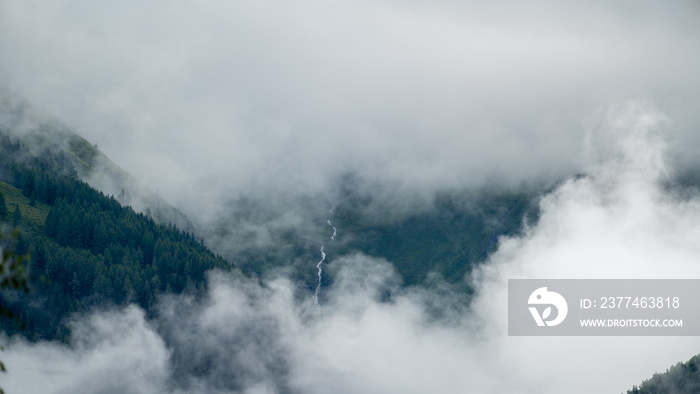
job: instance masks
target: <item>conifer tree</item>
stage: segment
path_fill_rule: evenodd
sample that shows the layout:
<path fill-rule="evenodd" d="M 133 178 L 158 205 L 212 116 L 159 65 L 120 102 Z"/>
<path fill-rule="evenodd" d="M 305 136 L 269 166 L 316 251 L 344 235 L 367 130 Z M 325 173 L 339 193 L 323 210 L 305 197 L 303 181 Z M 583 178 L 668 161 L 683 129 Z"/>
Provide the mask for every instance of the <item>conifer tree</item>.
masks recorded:
<path fill-rule="evenodd" d="M 22 221 L 22 216 L 20 208 L 18 204 L 15 204 L 15 209 L 13 215 L 13 224 L 15 227 L 19 225 Z"/>
<path fill-rule="evenodd" d="M 0 219 L 4 219 L 7 218 L 8 212 L 4 195 L 0 192 Z"/>

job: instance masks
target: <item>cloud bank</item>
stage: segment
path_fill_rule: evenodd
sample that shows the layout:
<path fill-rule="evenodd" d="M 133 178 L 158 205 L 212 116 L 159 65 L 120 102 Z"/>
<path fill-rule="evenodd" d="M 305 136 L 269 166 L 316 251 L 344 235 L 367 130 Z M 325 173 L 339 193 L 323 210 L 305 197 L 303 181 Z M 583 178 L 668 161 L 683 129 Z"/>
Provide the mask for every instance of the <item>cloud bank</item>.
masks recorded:
<path fill-rule="evenodd" d="M 436 189 L 559 177 L 582 170 L 581 146 L 587 129 L 596 127 L 609 103 L 640 97 L 654 102 L 675 121 L 669 128 L 679 161 L 696 161 L 700 75 L 699 9 L 693 1 L 613 1 L 533 2 L 373 1 L 223 2 L 159 1 L 144 3 L 79 2 L 72 0 L 26 2 L 7 0 L 0 5 L 0 81 L 70 124 L 99 146 L 113 159 L 191 216 L 211 218 L 232 195 L 317 194 L 344 173 L 354 173 L 364 180 L 399 192 L 430 193 Z"/>
<path fill-rule="evenodd" d="M 700 92 L 699 9 L 692 1 L 534 2 L 373 1 L 225 2 L 156 1 L 148 3 L 5 0 L 0 5 L 0 82 L 72 125 L 124 167 L 196 219 L 208 223 L 232 197 L 271 198 L 275 208 L 284 213 L 284 196 L 320 194 L 348 172 L 370 185 L 381 185 L 402 202 L 408 195 L 499 182 L 508 184 L 585 172 L 586 176 L 567 180 L 541 201 L 541 219 L 521 237 L 500 239 L 498 251 L 468 279 L 477 291 L 473 300 L 450 290 L 401 289 L 390 263 L 359 255 L 335 256 L 327 267 L 337 279 L 326 291 L 321 313 L 284 277 L 259 285 L 233 275 L 212 274 L 209 297 L 202 301 L 179 296 L 162 300 L 160 317 L 148 320 L 136 307 L 75 317 L 72 345 L 13 341 L 2 357 L 10 371 L 1 382 L 7 392 L 262 393 L 510 392 L 541 393 L 620 391 L 698 352 L 697 338 L 511 338 L 506 335 L 506 283 L 508 278 L 698 277 L 700 198 L 677 195 L 661 185 L 672 172 L 697 163 Z M 278 220 L 296 224 L 300 218 L 292 213 Z M 610 106 L 640 96 L 640 102 Z"/>
<path fill-rule="evenodd" d="M 162 299 L 160 317 L 150 321 L 135 307 L 75 319 L 75 335 L 70 347 L 48 343 L 29 344 L 16 339 L 3 356 L 10 370 L 2 384 L 8 392 L 104 392 L 165 393 L 195 392 L 212 393 L 376 393 L 475 392 L 561 393 L 620 392 L 677 362 L 696 354 L 700 344 L 698 337 L 507 337 L 507 278 L 676 278 L 699 277 L 700 195 L 680 195 L 663 185 L 672 170 L 665 152 L 664 116 L 643 104 L 631 104 L 610 112 L 600 134 L 607 140 L 605 153 L 588 155 L 588 175 L 569 179 L 541 200 L 542 217 L 521 236 L 500 239 L 498 251 L 467 278 L 476 290 L 473 300 L 460 292 L 401 288 L 390 263 L 358 254 L 339 256 L 328 264 L 336 279 L 322 303 L 322 313 L 316 312 L 309 294 L 299 295 L 293 284 L 283 276 L 260 285 L 234 274 L 211 273 L 209 294 L 203 301 L 181 296 Z"/>

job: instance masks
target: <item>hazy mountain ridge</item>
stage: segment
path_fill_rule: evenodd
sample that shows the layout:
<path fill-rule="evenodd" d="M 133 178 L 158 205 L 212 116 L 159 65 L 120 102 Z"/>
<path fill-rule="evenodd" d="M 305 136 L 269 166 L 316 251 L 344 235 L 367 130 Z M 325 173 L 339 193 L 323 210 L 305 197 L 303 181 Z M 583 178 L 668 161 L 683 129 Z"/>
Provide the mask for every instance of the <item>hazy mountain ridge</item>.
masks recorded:
<path fill-rule="evenodd" d="M 205 273 L 214 268 L 229 270 L 230 264 L 204 247 L 200 239 L 171 225 L 156 224 L 153 219 L 122 205 L 113 197 L 107 196 L 73 176 L 59 174 L 70 170 L 56 168 L 58 163 L 71 167 L 64 152 L 46 153 L 36 156 L 21 143 L 0 133 L 0 191 L 11 205 L 7 211 L 13 213 L 8 217 L 1 217 L 2 227 L 9 226 L 20 231 L 16 248 L 19 253 L 30 252 L 31 260 L 28 269 L 31 292 L 26 295 L 11 291 L 2 292 L 0 301 L 5 309 L 14 312 L 26 329 L 20 331 L 12 321 L 0 320 L 4 332 L 11 334 L 21 334 L 33 339 L 68 340 L 70 317 L 74 312 L 86 312 L 95 308 L 135 304 L 152 314 L 161 294 L 178 293 L 202 294 L 206 287 Z"/>
<path fill-rule="evenodd" d="M 519 234 L 526 222 L 537 222 L 539 197 L 549 191 L 547 187 L 509 191 L 455 191 L 440 193 L 429 207 L 409 213 L 378 215 L 381 211 L 372 206 L 373 194 L 353 194 L 352 187 L 342 184 L 339 200 L 325 216 L 320 213 L 308 228 L 296 228 L 293 222 L 282 224 L 266 234 L 271 238 L 266 243 L 251 242 L 248 247 L 231 249 L 226 257 L 232 258 L 243 270 L 262 277 L 278 269 L 290 271 L 305 296 L 317 280 L 314 265 L 318 262 L 319 246 L 325 243 L 330 267 L 322 285 L 327 286 L 334 281 L 333 261 L 359 252 L 371 256 L 383 258 L 392 264 L 403 280 L 403 285 L 423 285 L 431 273 L 437 273 L 452 283 L 461 281 L 475 265 L 483 260 L 496 248 L 500 236 Z M 159 291 L 200 291 L 204 273 L 198 273 L 198 282 L 193 286 L 183 282 L 171 287 L 163 281 L 149 283 L 151 294 L 142 298 L 137 294 L 130 297 L 128 289 L 135 286 L 132 274 L 109 273 L 123 278 L 119 290 L 114 290 L 115 281 L 97 281 L 99 275 L 93 270 L 91 290 L 87 289 L 82 276 L 71 277 L 71 273 L 90 273 L 68 265 L 69 272 L 64 272 L 58 281 L 63 296 L 53 308 L 63 308 L 62 315 L 76 310 L 69 307 L 72 297 L 86 297 L 90 300 L 84 305 L 91 305 L 100 297 L 115 297 L 120 303 L 136 301 L 146 309 L 154 302 L 155 286 L 160 286 Z M 130 177 L 83 138 L 59 124 L 45 126 L 46 130 L 24 134 L 33 153 L 40 155 L 45 150 L 66 153 L 75 167 L 77 175 L 93 173 L 101 166 L 107 172 L 112 165 L 115 172 L 107 178 Z M 695 360 L 691 359 L 688 363 L 680 364 L 632 389 L 631 393 L 661 392 L 688 393 L 695 392 L 697 378 Z M 134 262 L 148 259 L 143 255 L 124 253 L 121 259 L 111 257 L 111 263 L 89 256 L 85 249 L 93 249 L 95 244 L 73 245 L 71 239 L 58 240 L 58 230 L 49 230 L 58 245 L 42 246 L 37 256 L 42 256 L 41 269 L 51 271 L 47 256 L 71 256 L 77 260 L 84 258 L 90 265 L 119 266 L 116 260 L 125 261 L 124 266 L 135 267 Z M 234 202 L 240 205 L 230 212 L 223 212 L 220 224 L 234 227 L 243 223 L 264 225 L 278 216 L 260 201 Z M 692 173 L 685 173 L 669 183 L 669 187 L 691 191 L 697 188 L 699 178 Z M 24 208 L 29 202 L 28 196 L 19 197 L 20 189 L 1 184 Z M 186 352 L 179 348 L 175 351 L 183 373 L 189 372 Z M 62 216 L 79 213 L 81 203 L 64 204 Z M 329 242 L 330 228 L 325 219 L 331 220 L 341 234 L 333 243 Z M 66 339 L 68 332 L 60 328 L 58 332 L 42 333 L 47 337 Z M 210 361 L 198 360 L 196 375 L 204 375 Z M 112 286 L 112 290 L 101 290 L 97 297 L 89 292 L 99 286 Z M 235 233 L 227 233 L 223 227 L 220 240 L 230 240 Z M 23 314 L 48 319 L 36 311 L 25 310 Z M 79 258 L 72 254 L 71 247 L 82 250 Z M 32 230 L 41 231 L 40 223 L 33 223 Z M 171 253 L 168 264 L 176 264 L 176 258 Z M 311 201 L 304 212 L 314 208 L 315 202 Z M 72 228 L 78 238 L 85 236 Z M 17 153 L 23 159 L 32 155 Z M 57 146 L 55 136 L 64 143 Z M 125 277 L 130 278 L 128 286 L 123 282 Z M 61 166 L 52 170 L 66 172 Z M 44 214 L 50 208 L 44 204 Z"/>
<path fill-rule="evenodd" d="M 696 355 L 685 362 L 680 362 L 672 366 L 663 373 L 656 373 L 650 378 L 640 384 L 627 391 L 627 394 L 691 394 L 700 392 L 700 355 Z"/>
<path fill-rule="evenodd" d="M 158 222 L 164 224 L 171 223 L 188 232 L 194 231 L 194 225 L 184 214 L 125 170 L 116 164 L 101 151 L 98 146 L 89 142 L 76 131 L 59 120 L 40 111 L 17 95 L 0 88 L 0 131 L 7 133 L 20 139 L 33 154 L 38 155 L 45 151 L 64 151 L 72 161 L 78 176 L 87 183 L 106 194 L 115 196 L 124 205 L 131 205 L 136 211 L 145 213 Z"/>

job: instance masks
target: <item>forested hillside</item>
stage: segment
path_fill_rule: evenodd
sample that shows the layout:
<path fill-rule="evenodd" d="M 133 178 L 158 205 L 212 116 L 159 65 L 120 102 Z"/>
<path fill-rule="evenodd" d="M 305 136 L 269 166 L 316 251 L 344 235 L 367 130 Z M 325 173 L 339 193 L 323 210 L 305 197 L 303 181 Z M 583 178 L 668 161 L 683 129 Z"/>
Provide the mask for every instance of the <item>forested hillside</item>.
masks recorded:
<path fill-rule="evenodd" d="M 48 151 L 53 152 L 55 157 L 62 161 L 48 171 L 67 170 L 96 189 L 114 195 L 124 205 L 130 205 L 138 212 L 145 212 L 158 223 L 173 223 L 179 228 L 190 232 L 194 231 L 194 226 L 184 214 L 107 157 L 101 150 L 79 134 L 72 128 L 61 121 L 33 106 L 19 95 L 0 87 L 0 130 L 21 142 L 25 147 L 24 156 L 28 153 L 34 156 L 41 156 Z M 55 155 L 58 151 L 64 155 Z"/>
<path fill-rule="evenodd" d="M 627 391 L 627 394 L 685 394 L 700 393 L 700 356 L 695 356 L 686 362 L 680 362 L 673 366 L 664 373 L 656 373 L 649 379 Z"/>
<path fill-rule="evenodd" d="M 230 268 L 228 262 L 211 252 L 191 234 L 168 225 L 159 225 L 150 218 L 121 205 L 119 200 L 97 191 L 78 179 L 74 161 L 63 151 L 47 147 L 38 155 L 16 140 L 2 134 L 0 141 L 0 189 L 4 195 L 8 213 L 3 219 L 6 226 L 15 226 L 13 216 L 16 206 L 23 218 L 15 224 L 22 230 L 19 244 L 20 252 L 29 251 L 33 257 L 29 272 L 32 286 L 31 295 L 4 295 L 1 302 L 16 313 L 27 327 L 26 335 L 44 338 L 66 338 L 64 320 L 69 314 L 99 305 L 136 303 L 150 312 L 159 294 L 166 292 L 201 292 L 205 285 L 204 273 L 211 268 Z M 355 193 L 353 188 L 343 184 L 339 187 L 346 191 L 331 217 L 342 235 L 326 246 L 329 265 L 338 257 L 359 251 L 368 255 L 385 258 L 395 266 L 405 285 L 422 285 L 430 272 L 437 272 L 450 282 L 459 283 L 475 264 L 483 260 L 496 248 L 498 237 L 519 232 L 527 215 L 537 216 L 537 194 L 498 192 L 475 194 L 446 193 L 436 197 L 433 208 L 396 217 L 366 213 L 373 197 Z M 323 220 L 315 239 L 294 228 L 283 228 L 271 233 L 276 247 L 256 246 L 254 241 L 238 249 L 226 249 L 232 234 L 219 237 L 224 242 L 214 242 L 214 248 L 247 273 L 262 276 L 279 267 L 291 267 L 294 279 L 301 288 L 312 289 L 316 284 L 316 268 L 320 246 L 330 229 Z M 241 203 L 234 212 L 245 211 L 244 216 L 266 207 Z M 222 222 L 230 227 L 241 226 L 236 217 L 222 215 Z M 332 275 L 326 274 L 322 286 L 333 283 Z M 14 323 L 3 322 L 9 333 L 16 329 Z"/>
<path fill-rule="evenodd" d="M 388 260 L 400 275 L 404 285 L 423 285 L 433 272 L 453 284 L 462 283 L 465 276 L 478 264 L 487 260 L 488 256 L 497 249 L 499 237 L 520 234 L 526 222 L 536 223 L 539 213 L 539 197 L 546 188 L 513 190 L 496 189 L 476 191 L 456 190 L 441 193 L 419 209 L 398 212 L 376 208 L 374 195 L 359 193 L 350 185 L 341 183 L 338 201 L 330 210 L 322 210 L 322 202 L 310 207 L 304 207 L 306 216 L 315 219 L 311 230 L 295 225 L 279 225 L 268 207 L 252 199 L 240 199 L 231 203 L 232 209 L 221 213 L 215 234 L 208 234 L 207 240 L 230 261 L 243 270 L 261 276 L 280 266 L 292 267 L 295 279 L 308 288 L 315 286 L 317 278 L 315 266 L 320 257 L 319 248 L 325 245 L 326 263 L 330 265 L 339 257 L 357 252 Z M 246 233 L 243 228 L 266 228 L 264 235 L 269 239 L 260 245 L 253 231 Z M 332 283 L 332 277 L 326 275 L 322 286 Z M 334 227 L 338 233 L 331 242 Z M 231 242 L 231 238 L 247 242 Z"/>
<path fill-rule="evenodd" d="M 15 228 L 20 230 L 15 247 L 18 253 L 30 253 L 31 261 L 27 272 L 31 290 L 29 294 L 4 291 L 0 297 L 1 304 L 17 316 L 17 320 L 2 320 L 0 328 L 9 333 L 16 332 L 23 325 L 25 335 L 31 338 L 66 339 L 68 334 L 66 319 L 71 313 L 114 304 L 137 303 L 150 313 L 159 294 L 166 292 L 201 294 L 205 286 L 204 272 L 213 268 L 229 269 L 230 264 L 210 251 L 190 233 L 180 231 L 175 226 L 157 224 L 150 218 L 121 205 L 113 196 L 107 196 L 79 180 L 71 162 L 63 152 L 46 149 L 39 155 L 34 155 L 25 146 L 4 134 L 0 134 L 0 211 L 4 231 Z"/>
<path fill-rule="evenodd" d="M 78 179 L 73 160 L 64 152 L 47 148 L 38 155 L 18 141 L 0 132 L 0 218 L 3 234 L 16 233 L 15 237 L 2 237 L 3 247 L 31 257 L 27 272 L 30 292 L 5 289 L 0 295 L 0 310 L 11 312 L 15 319 L 0 319 L 0 330 L 10 334 L 19 333 L 30 339 L 69 340 L 69 318 L 75 313 L 131 303 L 138 304 L 151 316 L 155 316 L 158 299 L 164 293 L 188 293 L 200 298 L 206 291 L 205 272 L 215 268 L 230 270 L 232 265 L 205 247 L 202 240 L 171 225 L 157 224 L 153 219 L 126 206 L 113 196 L 105 195 Z M 444 193 L 436 196 L 432 208 L 395 217 L 367 214 L 373 196 L 355 194 L 350 189 L 330 213 L 334 225 L 322 221 L 316 232 L 318 240 L 292 228 L 283 228 L 271 233 L 275 247 L 251 245 L 242 249 L 221 251 L 245 271 L 260 276 L 279 267 L 292 267 L 292 277 L 301 288 L 312 289 L 317 279 L 315 265 L 318 260 L 318 245 L 326 240 L 327 264 L 332 264 L 334 258 L 356 252 L 384 258 L 393 264 L 406 285 L 423 285 L 431 272 L 436 272 L 449 282 L 465 284 L 461 279 L 477 264 L 485 260 L 496 249 L 499 236 L 520 233 L 528 220 L 536 222 L 538 214 L 538 192 L 514 192 Z M 628 390 L 628 394 L 665 393 L 694 393 L 700 391 L 697 356 L 684 363 L 680 363 Z M 253 212 L 266 209 L 253 202 L 239 205 L 239 211 Z M 336 225 L 343 234 L 329 243 L 328 234 Z M 222 215 L 222 221 L 234 226 L 240 224 L 234 216 Z M 323 286 L 333 283 L 332 270 L 324 276 Z M 695 187 L 697 182 L 680 182 L 683 188 Z"/>

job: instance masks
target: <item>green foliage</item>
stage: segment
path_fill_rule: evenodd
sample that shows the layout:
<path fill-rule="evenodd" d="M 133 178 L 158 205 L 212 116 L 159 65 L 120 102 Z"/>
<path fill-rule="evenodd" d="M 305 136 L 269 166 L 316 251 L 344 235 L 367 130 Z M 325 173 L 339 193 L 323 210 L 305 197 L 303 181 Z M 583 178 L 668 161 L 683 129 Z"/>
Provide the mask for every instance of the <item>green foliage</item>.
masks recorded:
<path fill-rule="evenodd" d="M 20 226 L 18 225 L 22 223 L 22 216 L 19 204 L 15 204 L 15 206 L 14 211 L 12 216 L 13 220 L 13 224 L 15 227 Z"/>
<path fill-rule="evenodd" d="M 8 236 L 4 231 L 0 231 L 0 246 L 2 257 L 0 263 L 0 289 L 4 291 L 7 290 L 20 290 L 25 292 L 29 291 L 28 283 L 25 274 L 25 264 L 29 259 L 29 254 L 25 243 L 19 230 L 15 230 Z M 4 305 L 0 304 L 0 316 L 7 317 L 14 317 L 11 310 L 6 309 Z"/>
<path fill-rule="evenodd" d="M 683 363 L 679 363 L 673 366 L 664 373 L 660 374 L 656 373 L 649 379 L 645 381 L 639 386 L 633 386 L 632 390 L 627 390 L 627 394 L 681 394 L 700 393 L 700 355 L 692 357 L 689 361 Z"/>
<path fill-rule="evenodd" d="M 24 224 L 19 227 L 17 251 L 27 251 L 32 244 L 32 258 L 28 268 L 28 283 L 33 292 L 22 296 L 0 297 L 0 305 L 20 317 L 27 328 L 23 333 L 26 337 L 65 340 L 70 334 L 64 323 L 69 314 L 101 305 L 137 303 L 150 314 L 160 293 L 171 291 L 179 293 L 187 290 L 199 295 L 205 288 L 205 272 L 214 268 L 229 269 L 231 265 L 207 249 L 190 234 L 179 230 L 175 227 L 156 224 L 153 220 L 122 205 L 114 198 L 97 191 L 75 178 L 72 169 L 61 168 L 59 163 L 71 163 L 57 155 L 46 154 L 35 158 L 20 145 L 0 135 L 0 174 L 9 174 L 0 180 L 0 191 L 11 197 L 7 200 L 15 205 L 13 221 Z M 7 321 L 0 321 L 0 328 L 11 334 L 19 330 Z M 13 157 L 30 157 L 21 161 L 9 160 Z M 54 172 L 52 166 L 59 166 Z"/>
<path fill-rule="evenodd" d="M 0 193 L 3 193 L 6 199 L 6 203 L 7 207 L 14 208 L 15 205 L 19 205 L 21 212 L 25 230 L 30 233 L 42 233 L 45 220 L 51 206 L 37 200 L 36 207 L 32 207 L 28 198 L 22 194 L 22 190 L 15 187 L 0 180 Z M 0 217 L 0 220 L 12 220 L 10 211 L 4 218 Z"/>
<path fill-rule="evenodd" d="M 68 146 L 70 151 L 83 162 L 90 166 L 94 164 L 95 157 L 97 156 L 99 152 L 96 145 L 91 145 L 88 141 L 81 137 L 76 135 L 69 139 Z"/>
<path fill-rule="evenodd" d="M 3 193 L 0 190 L 0 220 L 6 219 L 8 214 L 8 211 L 5 198 Z"/>
<path fill-rule="evenodd" d="M 452 284 L 459 284 L 465 291 L 471 291 L 462 282 L 467 274 L 497 249 L 499 237 L 520 234 L 525 220 L 536 220 L 538 207 L 538 192 L 521 191 L 516 193 L 502 190 L 475 192 L 457 191 L 436 195 L 431 206 L 424 206 L 414 212 L 403 210 L 397 214 L 391 211 L 392 207 L 378 208 L 371 194 L 363 194 L 353 185 L 342 186 L 341 203 L 333 207 L 332 222 L 341 235 L 333 242 L 324 242 L 329 266 L 336 256 L 347 255 L 358 251 L 367 255 L 386 259 L 396 268 L 405 286 L 424 285 L 434 272 Z M 309 288 L 315 287 L 317 279 L 315 265 L 319 258 L 320 242 L 330 236 L 330 228 L 325 220 L 319 220 L 318 234 L 302 233 L 293 228 L 269 231 L 275 248 L 261 248 L 252 246 L 226 254 L 227 258 L 247 272 L 262 276 L 278 267 L 292 265 L 295 279 Z M 264 211 L 254 200 L 236 201 L 244 216 Z M 324 286 L 332 283 L 332 269 L 324 277 Z M 221 219 L 236 226 L 237 217 L 227 217 Z M 245 217 L 240 222 L 255 221 L 256 217 Z M 224 233 L 221 238 L 228 238 Z"/>
<path fill-rule="evenodd" d="M 21 235 L 18 229 L 8 236 L 0 228 L 0 247 L 2 254 L 0 261 L 0 288 L 3 292 L 10 291 L 16 292 L 21 291 L 28 293 L 29 289 L 24 269 L 25 263 L 30 257 L 28 252 L 21 253 L 23 248 Z M 3 320 L 14 321 L 18 321 L 12 310 L 5 307 L 4 303 L 0 303 L 0 316 Z M 3 362 L 0 361 L 0 372 L 6 372 L 6 368 Z M 1 388 L 0 393 L 5 393 Z M 1 346 L 0 350 L 5 350 Z"/>
<path fill-rule="evenodd" d="M 492 192 L 474 195 L 453 193 L 436 196 L 433 208 L 396 219 L 383 220 L 382 215 L 362 215 L 363 207 L 371 202 L 357 198 L 346 198 L 343 204 L 334 210 L 336 219 L 346 231 L 355 235 L 348 248 L 360 250 L 367 254 L 384 258 L 393 263 L 408 285 L 423 283 L 431 272 L 437 272 L 450 282 L 459 282 L 476 263 L 484 260 L 497 246 L 498 237 L 520 232 L 524 217 L 535 210 L 534 197 L 524 193 Z"/>

